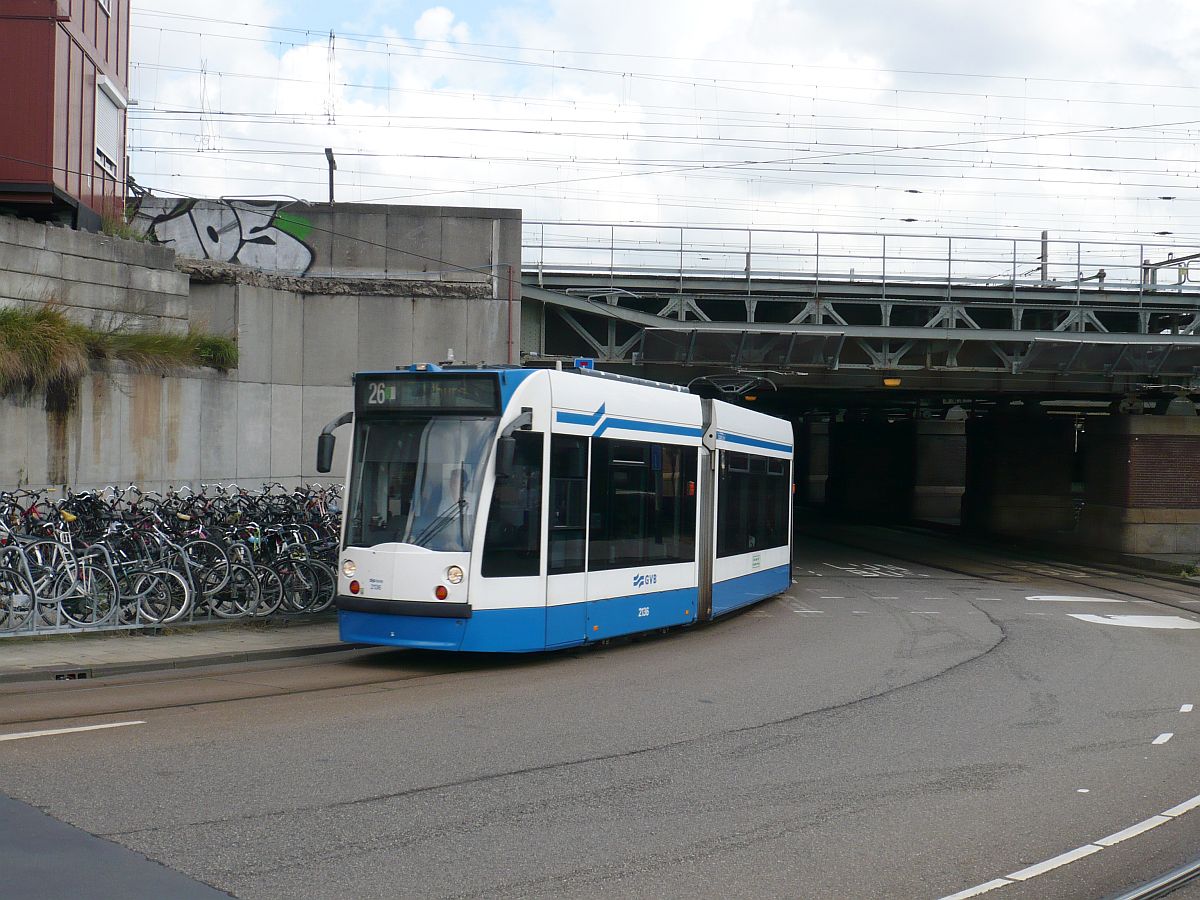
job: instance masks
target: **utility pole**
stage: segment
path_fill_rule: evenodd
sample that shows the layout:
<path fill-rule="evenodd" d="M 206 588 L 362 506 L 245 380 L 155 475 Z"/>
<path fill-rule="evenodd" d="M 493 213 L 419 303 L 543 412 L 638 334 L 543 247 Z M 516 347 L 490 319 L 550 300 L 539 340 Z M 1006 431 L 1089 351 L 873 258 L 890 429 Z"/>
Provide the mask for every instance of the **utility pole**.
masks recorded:
<path fill-rule="evenodd" d="M 334 203 L 334 173 L 337 167 L 333 151 L 331 147 L 326 147 L 324 150 L 326 158 L 328 162 L 329 170 L 329 203 L 332 207 Z"/>

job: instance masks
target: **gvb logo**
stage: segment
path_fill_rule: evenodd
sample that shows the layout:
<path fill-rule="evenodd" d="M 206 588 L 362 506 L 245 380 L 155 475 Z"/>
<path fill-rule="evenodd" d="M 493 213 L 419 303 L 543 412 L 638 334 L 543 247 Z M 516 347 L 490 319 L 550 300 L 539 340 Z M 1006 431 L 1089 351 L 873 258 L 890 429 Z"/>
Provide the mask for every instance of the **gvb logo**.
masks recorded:
<path fill-rule="evenodd" d="M 633 576 L 633 588 L 639 588 L 646 587 L 655 584 L 657 581 L 657 574 L 651 574 L 647 575 L 641 574 Z"/>

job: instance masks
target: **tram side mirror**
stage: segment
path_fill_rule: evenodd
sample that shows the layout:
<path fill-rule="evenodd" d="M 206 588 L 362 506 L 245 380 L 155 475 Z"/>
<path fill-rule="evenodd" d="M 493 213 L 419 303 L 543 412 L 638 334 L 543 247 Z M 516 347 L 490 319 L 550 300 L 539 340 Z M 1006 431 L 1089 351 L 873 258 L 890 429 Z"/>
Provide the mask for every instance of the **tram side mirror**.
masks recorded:
<path fill-rule="evenodd" d="M 353 420 L 353 412 L 347 412 L 326 424 L 318 436 L 316 469 L 318 473 L 325 474 L 331 472 L 335 441 L 334 432 L 337 428 L 349 423 Z"/>
<path fill-rule="evenodd" d="M 497 440 L 496 478 L 505 479 L 511 477 L 514 465 L 516 446 L 516 439 L 511 435 L 504 435 Z"/>
<path fill-rule="evenodd" d="M 317 443 L 317 454 L 316 469 L 318 473 L 325 474 L 331 472 L 336 439 L 334 435 L 329 433 L 323 433 L 318 436 Z"/>

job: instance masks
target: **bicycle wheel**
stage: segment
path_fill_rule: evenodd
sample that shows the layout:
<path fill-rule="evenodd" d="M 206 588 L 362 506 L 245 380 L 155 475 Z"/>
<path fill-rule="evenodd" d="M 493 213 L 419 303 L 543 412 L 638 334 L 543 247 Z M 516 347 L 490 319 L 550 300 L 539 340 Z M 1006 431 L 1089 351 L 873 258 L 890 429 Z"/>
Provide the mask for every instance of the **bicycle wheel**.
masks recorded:
<path fill-rule="evenodd" d="M 51 605 L 58 602 L 70 593 L 78 576 L 79 564 L 69 549 L 56 541 L 46 539 L 34 541 L 22 547 L 35 593 L 40 602 Z M 64 573 L 70 577 L 63 578 Z"/>
<path fill-rule="evenodd" d="M 184 544 L 182 549 L 187 556 L 192 573 L 194 586 L 206 597 L 213 597 L 224 588 L 229 578 L 230 568 L 230 560 L 224 549 L 214 542 L 203 539 L 197 539 Z"/>
<path fill-rule="evenodd" d="M 301 560 L 288 559 L 278 561 L 275 565 L 275 570 L 279 577 L 283 586 L 283 601 L 281 607 L 284 612 L 295 613 L 307 612 L 312 605 L 317 601 L 319 586 L 318 576 L 308 568 L 307 563 Z"/>
<path fill-rule="evenodd" d="M 257 565 L 254 570 L 260 589 L 258 601 L 253 607 L 248 610 L 250 616 L 260 618 L 268 616 L 276 612 L 283 602 L 284 586 L 279 574 L 269 567 L 264 565 Z"/>
<path fill-rule="evenodd" d="M 95 626 L 103 623 L 116 613 L 119 595 L 116 583 L 109 574 L 97 566 L 84 563 L 79 566 L 76 577 L 72 579 L 68 573 L 63 573 L 59 577 L 71 579 L 69 592 L 57 603 L 63 618 L 71 624 L 80 627 Z"/>
<path fill-rule="evenodd" d="M 214 614 L 222 618 L 230 619 L 242 617 L 257 606 L 261 590 L 253 569 L 241 564 L 232 564 L 229 569 L 228 579 L 224 588 L 215 595 L 206 599 L 207 604 Z"/>
<path fill-rule="evenodd" d="M 3 567 L 0 571 L 0 632 L 11 632 L 19 630 L 27 624 L 32 616 L 36 607 L 36 601 L 33 587 L 28 578 L 23 572 L 15 568 Z"/>
<path fill-rule="evenodd" d="M 140 618 L 148 624 L 170 624 L 183 618 L 191 609 L 193 598 L 192 590 L 186 579 L 179 573 L 170 569 L 161 568 L 141 573 L 133 578 L 133 590 L 139 596 L 138 609 Z"/>
<path fill-rule="evenodd" d="M 318 613 L 327 610 L 332 604 L 336 595 L 337 579 L 333 568 L 321 562 L 314 560 L 309 560 L 305 562 L 317 577 L 317 595 L 313 603 L 307 611 L 311 613 Z"/>

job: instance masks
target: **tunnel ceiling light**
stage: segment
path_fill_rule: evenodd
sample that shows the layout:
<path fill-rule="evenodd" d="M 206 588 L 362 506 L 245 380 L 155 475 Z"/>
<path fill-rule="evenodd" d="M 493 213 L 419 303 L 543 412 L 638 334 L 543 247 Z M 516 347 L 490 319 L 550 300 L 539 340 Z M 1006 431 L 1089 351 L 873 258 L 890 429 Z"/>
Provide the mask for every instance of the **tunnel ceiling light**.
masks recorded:
<path fill-rule="evenodd" d="M 883 377 L 883 386 L 891 388 L 901 386 L 902 380 L 900 377 L 891 376 L 893 377 Z"/>

